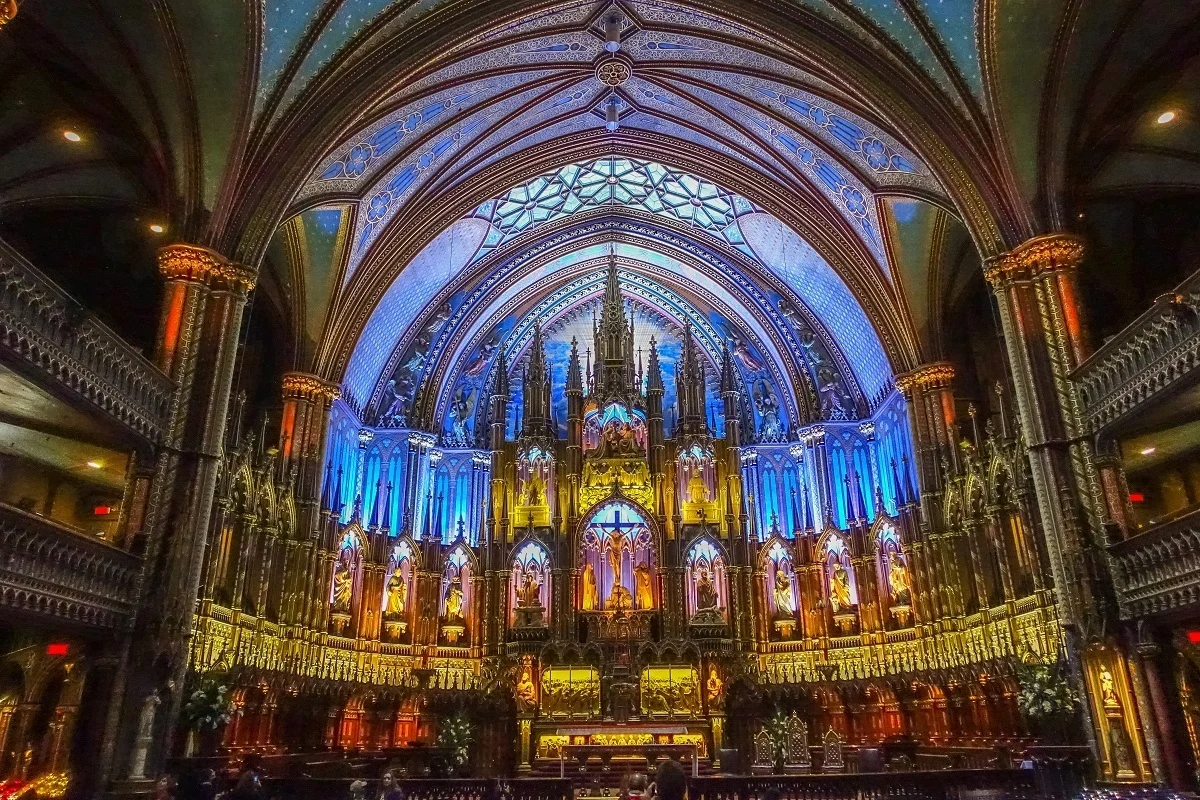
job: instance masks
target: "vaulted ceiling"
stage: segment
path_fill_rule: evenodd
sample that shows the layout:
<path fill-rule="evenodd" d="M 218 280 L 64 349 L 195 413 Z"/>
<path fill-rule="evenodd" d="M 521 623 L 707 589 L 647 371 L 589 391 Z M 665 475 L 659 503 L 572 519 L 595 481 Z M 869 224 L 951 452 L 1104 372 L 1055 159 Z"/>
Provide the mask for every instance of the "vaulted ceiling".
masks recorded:
<path fill-rule="evenodd" d="M 759 213 L 826 267 L 866 316 L 891 373 L 942 356 L 955 346 L 949 309 L 977 283 L 980 259 L 1042 232 L 1086 225 L 1093 204 L 1194 194 L 1200 182 L 1200 117 L 1195 76 L 1200 45 L 1200 13 L 1178 0 L 628 0 L 429 0 L 403 3 L 385 0 L 26 0 L 0 37 L 0 230 L 95 306 L 107 304 L 91 277 L 100 269 L 125 293 L 153 298 L 152 247 L 172 239 L 206 244 L 262 270 L 259 320 L 269 320 L 280 365 L 351 379 L 370 317 L 437 246 L 466 248 L 460 232 L 473 224 L 485 236 L 462 263 L 497 268 L 536 251 L 539 239 L 618 217 L 695 239 L 711 257 L 805 302 L 795 283 L 744 241 L 745 219 Z M 655 190 L 667 217 L 641 202 L 600 202 L 556 179 L 563 169 L 619 157 L 688 175 L 746 207 L 715 212 L 708 198 Z M 406 346 L 407 328 L 392 332 L 364 403 Z M 845 330 L 805 305 L 842 359 L 853 350 L 835 341 Z M 662 238 L 628 234 L 623 243 L 663 254 Z M 620 49 L 605 50 L 608 18 L 615 17 Z M 414 322 L 439 313 L 433 298 L 412 313 Z M 1182 110 L 1175 124 L 1153 123 L 1164 107 Z M 695 212 L 687 219 L 669 210 L 678 196 Z M 605 129 L 609 105 L 614 104 L 619 130 Z M 851 375 L 865 398 L 873 378 Z"/>

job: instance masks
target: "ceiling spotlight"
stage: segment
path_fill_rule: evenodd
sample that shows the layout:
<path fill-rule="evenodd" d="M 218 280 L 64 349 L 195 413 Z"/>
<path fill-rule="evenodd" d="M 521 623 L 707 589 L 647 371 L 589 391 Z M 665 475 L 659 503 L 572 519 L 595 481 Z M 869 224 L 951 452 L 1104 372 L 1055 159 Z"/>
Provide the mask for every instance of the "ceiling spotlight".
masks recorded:
<path fill-rule="evenodd" d="M 62 134 L 63 138 L 72 143 L 78 143 L 82 141 L 81 135 L 75 131 L 71 130 L 65 130 Z"/>
<path fill-rule="evenodd" d="M 157 223 L 149 224 L 149 230 L 153 233 L 157 234 L 161 234 L 165 232 L 165 227 L 161 224 Z"/>
<path fill-rule="evenodd" d="M 620 119 L 618 102 L 615 96 L 606 103 L 605 116 L 606 121 L 605 126 L 609 132 L 614 132 L 618 130 L 620 126 Z"/>
<path fill-rule="evenodd" d="M 91 460 L 85 463 L 89 468 L 96 469 L 100 469 L 103 467 L 102 463 L 94 460 Z"/>
<path fill-rule="evenodd" d="M 1175 120 L 1177 115 L 1175 111 L 1169 110 L 1162 113 L 1157 117 L 1156 122 L 1161 125 L 1170 123 Z"/>
<path fill-rule="evenodd" d="M 621 46 L 621 31 L 622 33 L 621 19 L 615 12 L 606 17 L 604 21 L 605 42 L 604 49 L 610 53 L 614 53 L 620 50 Z"/>
<path fill-rule="evenodd" d="M 1147 447 L 1141 450 L 1140 454 L 1144 456 L 1148 456 L 1152 454 L 1156 451 L 1156 447 L 1150 446 L 1152 447 Z"/>

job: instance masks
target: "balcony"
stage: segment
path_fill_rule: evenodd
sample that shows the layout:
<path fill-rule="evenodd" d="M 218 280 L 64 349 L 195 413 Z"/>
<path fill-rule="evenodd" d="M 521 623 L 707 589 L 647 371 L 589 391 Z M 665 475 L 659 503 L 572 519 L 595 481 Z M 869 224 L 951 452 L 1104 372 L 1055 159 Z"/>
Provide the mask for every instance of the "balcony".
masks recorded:
<path fill-rule="evenodd" d="M 165 435 L 173 384 L 155 365 L 100 322 L 83 312 L 79 305 L 14 250 L 0 242 L 0 357 L 37 384 L 51 390 L 77 407 L 94 409 L 141 440 L 156 445 Z"/>
<path fill-rule="evenodd" d="M 141 559 L 102 540 L 41 516 L 0 503 L 0 607 L 58 622 L 104 629 L 117 628 L 129 618 L 133 611 Z"/>
<path fill-rule="evenodd" d="M 1081 391 L 1086 416 L 1095 434 L 1131 420 L 1135 414 L 1152 405 L 1161 405 L 1163 401 L 1196 384 L 1200 375 L 1200 304 L 1200 271 L 1189 277 L 1173 291 L 1158 298 L 1150 308 L 1118 334 L 1108 341 L 1074 371 L 1073 377 Z"/>
<path fill-rule="evenodd" d="M 1126 619 L 1153 616 L 1171 616 L 1200 610 L 1200 508 L 1193 508 L 1184 513 L 1162 522 L 1110 547 L 1115 571 L 1121 615 Z"/>

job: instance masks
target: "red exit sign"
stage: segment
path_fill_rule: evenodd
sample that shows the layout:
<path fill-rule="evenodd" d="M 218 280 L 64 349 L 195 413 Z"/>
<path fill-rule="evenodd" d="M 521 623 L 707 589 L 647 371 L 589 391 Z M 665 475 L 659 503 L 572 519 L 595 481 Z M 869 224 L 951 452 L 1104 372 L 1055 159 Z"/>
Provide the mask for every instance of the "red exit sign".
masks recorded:
<path fill-rule="evenodd" d="M 47 655 L 52 656 L 67 656 L 69 653 L 69 644 L 64 642 L 55 642 L 47 645 L 46 650 Z"/>

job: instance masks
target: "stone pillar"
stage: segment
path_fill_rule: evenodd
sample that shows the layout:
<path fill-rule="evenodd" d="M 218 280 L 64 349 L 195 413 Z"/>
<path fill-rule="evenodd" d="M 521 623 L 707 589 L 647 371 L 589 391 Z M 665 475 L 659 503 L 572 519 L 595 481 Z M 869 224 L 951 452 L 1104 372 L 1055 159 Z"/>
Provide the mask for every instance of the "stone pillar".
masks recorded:
<path fill-rule="evenodd" d="M 193 611 L 199 587 L 225 433 L 237 346 L 245 305 L 257 277 L 253 270 L 231 263 L 206 248 L 179 244 L 161 249 L 158 264 L 166 285 L 155 356 L 156 365 L 175 382 L 167 432 L 158 454 L 146 515 L 147 545 L 131 657 L 121 685 L 113 692 L 109 731 L 101 763 L 118 763 L 117 770 L 124 775 L 156 775 L 169 751 L 179 714 L 193 623 Z M 138 718 L 161 689 L 162 702 L 146 720 Z M 133 740 L 150 736 L 144 756 Z M 111 733 L 117 729 L 124 746 L 118 750 Z"/>
<path fill-rule="evenodd" d="M 995 294 L 1016 395 L 1018 414 L 1056 591 L 1060 618 L 1067 631 L 1067 657 L 1077 681 L 1084 686 L 1079 648 L 1102 634 L 1106 618 L 1115 615 L 1105 551 L 1104 501 L 1078 391 L 1069 374 L 1089 354 L 1075 275 L 1084 255 L 1083 240 L 1065 233 L 1033 238 L 1012 251 L 988 261 L 985 275 Z M 1096 721 L 1088 718 L 1088 741 L 1099 756 Z"/>
<path fill-rule="evenodd" d="M 896 377 L 896 386 L 906 400 L 917 462 L 916 466 L 920 484 L 917 490 L 924 494 L 942 491 L 941 458 L 951 458 L 955 448 L 952 433 L 955 422 L 954 398 L 952 384 L 955 373 L 954 366 L 944 361 L 928 364 Z"/>
<path fill-rule="evenodd" d="M 1186 732 L 1176 730 L 1174 725 L 1166 689 L 1163 680 L 1159 664 L 1161 648 L 1154 642 L 1142 642 L 1136 647 L 1154 717 L 1153 723 L 1155 727 L 1168 782 L 1173 789 L 1185 792 L 1192 787 L 1187 775 L 1186 760 L 1180 749 L 1188 738 Z"/>

